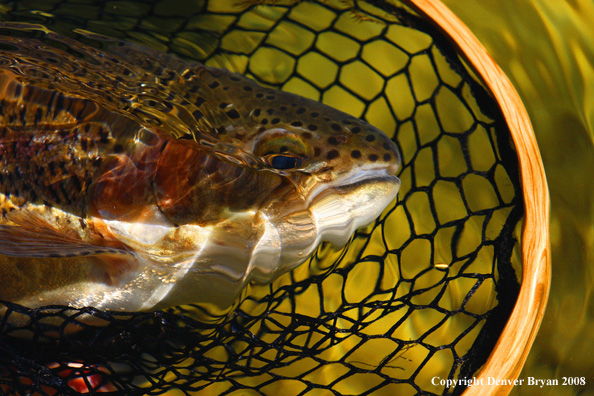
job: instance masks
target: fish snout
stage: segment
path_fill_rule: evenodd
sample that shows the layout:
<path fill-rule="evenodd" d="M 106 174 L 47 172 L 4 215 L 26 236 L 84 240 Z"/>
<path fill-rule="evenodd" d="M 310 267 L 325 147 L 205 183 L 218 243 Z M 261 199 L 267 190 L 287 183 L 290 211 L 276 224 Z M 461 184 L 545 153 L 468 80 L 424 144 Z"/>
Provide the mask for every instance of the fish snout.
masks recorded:
<path fill-rule="evenodd" d="M 365 125 L 365 128 L 352 128 L 350 137 L 347 144 L 352 163 L 362 169 L 374 169 L 378 170 L 382 169 L 391 175 L 395 175 L 398 171 L 401 165 L 401 155 L 395 143 L 385 134 L 380 130 L 368 124 L 362 123 L 361 126 Z"/>

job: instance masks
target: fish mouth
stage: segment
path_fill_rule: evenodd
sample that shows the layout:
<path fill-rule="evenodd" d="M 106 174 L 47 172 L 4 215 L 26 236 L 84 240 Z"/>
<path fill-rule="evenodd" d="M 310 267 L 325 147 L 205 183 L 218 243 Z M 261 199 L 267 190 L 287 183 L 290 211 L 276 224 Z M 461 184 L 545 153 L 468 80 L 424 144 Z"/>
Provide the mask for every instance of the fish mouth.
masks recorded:
<path fill-rule="evenodd" d="M 325 241 L 329 242 L 336 247 L 341 247 L 346 244 L 355 230 L 369 224 L 380 215 L 385 208 L 396 198 L 400 185 L 400 179 L 385 169 L 378 169 L 374 170 L 364 170 L 337 181 L 331 185 L 311 195 L 309 209 L 312 214 L 318 230 L 318 242 Z"/>

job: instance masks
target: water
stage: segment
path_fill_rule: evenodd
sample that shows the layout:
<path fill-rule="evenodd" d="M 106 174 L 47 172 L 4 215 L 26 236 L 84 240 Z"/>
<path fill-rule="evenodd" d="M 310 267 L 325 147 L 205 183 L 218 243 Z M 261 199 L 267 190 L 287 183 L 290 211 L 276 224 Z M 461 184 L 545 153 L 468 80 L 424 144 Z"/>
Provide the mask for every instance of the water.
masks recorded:
<path fill-rule="evenodd" d="M 563 381 L 563 377 L 586 377 L 587 386 L 522 387 L 514 389 L 514 394 L 547 395 L 594 394 L 594 337 L 591 330 L 594 323 L 594 207 L 592 200 L 594 189 L 591 173 L 594 163 L 594 32 L 591 27 L 594 16 L 594 3 L 586 0 L 555 1 L 543 0 L 518 0 L 511 2 L 492 0 L 453 1 L 445 0 L 446 4 L 459 15 L 484 44 L 515 85 L 524 101 L 532 120 L 547 174 L 552 204 L 551 223 L 551 236 L 553 271 L 551 295 L 541 329 L 523 372 L 519 378 L 533 377 Z"/>

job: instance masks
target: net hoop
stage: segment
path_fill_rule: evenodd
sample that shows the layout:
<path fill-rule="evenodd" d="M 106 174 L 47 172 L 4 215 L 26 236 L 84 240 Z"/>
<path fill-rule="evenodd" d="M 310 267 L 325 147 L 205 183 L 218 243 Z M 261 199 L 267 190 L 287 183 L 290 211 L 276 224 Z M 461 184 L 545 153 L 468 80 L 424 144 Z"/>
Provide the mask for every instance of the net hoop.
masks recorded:
<path fill-rule="evenodd" d="M 438 0 L 404 0 L 446 34 L 493 94 L 508 125 L 517 153 L 519 164 L 525 213 L 522 234 L 522 281 L 516 305 L 488 360 L 477 375 L 478 385 L 469 388 L 464 392 L 464 396 L 486 395 L 507 395 L 513 387 L 513 380 L 518 378 L 537 333 L 544 315 L 549 293 L 551 280 L 551 259 L 549 229 L 550 200 L 543 163 L 531 123 L 526 110 L 519 95 L 506 75 L 494 61 L 476 37 L 460 19 L 442 3 Z M 505 384 L 488 385 L 487 377 L 499 380 L 506 379 Z"/>

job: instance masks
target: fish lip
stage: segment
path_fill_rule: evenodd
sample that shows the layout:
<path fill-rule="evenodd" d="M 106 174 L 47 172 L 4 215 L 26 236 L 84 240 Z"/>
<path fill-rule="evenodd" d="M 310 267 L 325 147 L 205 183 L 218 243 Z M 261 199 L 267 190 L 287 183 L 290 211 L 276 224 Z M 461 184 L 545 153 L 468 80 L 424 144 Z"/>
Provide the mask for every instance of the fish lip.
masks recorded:
<path fill-rule="evenodd" d="M 364 169 L 347 176 L 346 178 L 342 178 L 337 181 L 343 186 L 348 186 L 350 185 L 371 182 L 375 180 L 391 180 L 398 179 L 393 173 L 391 168 L 383 168 L 375 169 Z"/>
<path fill-rule="evenodd" d="M 346 193 L 366 184 L 377 183 L 393 183 L 399 187 L 401 181 L 394 174 L 398 168 L 398 166 L 394 166 L 396 167 L 382 168 L 360 169 L 336 180 L 331 183 L 324 183 L 316 187 L 309 193 L 306 204 L 310 206 L 323 195 L 325 195 L 332 191 L 342 193 Z"/>

